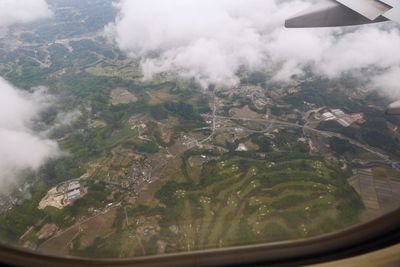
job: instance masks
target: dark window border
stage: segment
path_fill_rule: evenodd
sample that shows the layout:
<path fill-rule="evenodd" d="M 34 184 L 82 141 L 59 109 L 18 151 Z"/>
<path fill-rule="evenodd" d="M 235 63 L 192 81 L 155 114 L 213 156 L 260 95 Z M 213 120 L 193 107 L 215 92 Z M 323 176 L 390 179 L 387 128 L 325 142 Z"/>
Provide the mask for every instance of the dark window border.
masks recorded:
<path fill-rule="evenodd" d="M 229 248 L 200 251 L 127 259 L 91 259 L 68 257 L 58 257 L 45 255 L 26 250 L 5 245 L 0 245 L 0 262 L 13 266 L 39 266 L 43 267 L 52 266 L 72 266 L 76 267 L 85 266 L 143 266 L 147 267 L 160 266 L 245 266 L 249 265 L 290 266 L 317 263 L 346 258 L 377 250 L 400 242 L 400 209 L 394 211 L 372 220 L 341 231 L 308 239 Z"/>

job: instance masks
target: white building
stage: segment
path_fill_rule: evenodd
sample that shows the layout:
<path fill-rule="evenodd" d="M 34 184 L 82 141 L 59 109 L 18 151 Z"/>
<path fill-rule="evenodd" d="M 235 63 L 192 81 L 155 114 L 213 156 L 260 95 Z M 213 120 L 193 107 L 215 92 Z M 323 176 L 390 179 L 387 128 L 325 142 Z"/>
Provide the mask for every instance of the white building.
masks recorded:
<path fill-rule="evenodd" d="M 65 199 L 65 200 L 70 201 L 72 201 L 80 197 L 80 190 L 78 189 L 74 189 L 76 190 L 71 191 L 67 193 L 66 192 Z"/>
<path fill-rule="evenodd" d="M 248 149 L 245 144 L 239 144 L 236 150 L 236 151 L 240 151 L 245 152 L 243 151 L 248 151 Z"/>
<path fill-rule="evenodd" d="M 336 121 L 344 127 L 347 127 L 351 125 L 351 122 L 349 122 L 346 120 L 342 118 L 340 119 L 339 119 Z"/>
<path fill-rule="evenodd" d="M 326 121 L 332 120 L 336 119 L 335 115 L 330 112 L 326 112 L 322 114 L 322 118 Z"/>
<path fill-rule="evenodd" d="M 70 182 L 68 186 L 67 191 L 72 191 L 80 188 L 80 182 L 78 181 L 72 181 L 74 182 Z"/>
<path fill-rule="evenodd" d="M 331 111 L 334 115 L 338 117 L 343 116 L 346 114 L 340 109 L 332 109 Z"/>

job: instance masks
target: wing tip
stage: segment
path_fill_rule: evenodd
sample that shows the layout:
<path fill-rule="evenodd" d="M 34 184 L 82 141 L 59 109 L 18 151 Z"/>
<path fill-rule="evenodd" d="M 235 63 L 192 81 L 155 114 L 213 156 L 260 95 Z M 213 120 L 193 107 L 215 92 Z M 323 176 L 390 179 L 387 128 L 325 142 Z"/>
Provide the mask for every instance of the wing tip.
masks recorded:
<path fill-rule="evenodd" d="M 364 24 L 368 24 L 378 22 L 387 21 L 388 19 L 381 16 L 374 20 L 371 20 L 365 17 L 343 5 L 335 1 L 326 1 L 315 5 L 306 10 L 305 10 L 291 18 L 287 19 L 284 24 L 285 28 L 315 28 L 328 27 L 351 26 Z"/>

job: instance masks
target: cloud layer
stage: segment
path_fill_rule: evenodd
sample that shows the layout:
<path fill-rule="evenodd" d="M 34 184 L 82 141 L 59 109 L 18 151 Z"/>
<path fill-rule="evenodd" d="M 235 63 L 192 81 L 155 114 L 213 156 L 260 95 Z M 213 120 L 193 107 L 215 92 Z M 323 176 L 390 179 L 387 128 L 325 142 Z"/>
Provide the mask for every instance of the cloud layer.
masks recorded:
<path fill-rule="evenodd" d="M 203 84 L 214 83 L 232 84 L 237 82 L 236 72 L 239 66 L 243 65 L 251 69 L 258 68 L 266 59 L 265 32 L 278 24 L 278 18 L 290 14 L 291 7 L 286 4 L 279 6 L 273 1 L 255 0 L 205 0 L 201 1 L 193 0 L 174 0 L 170 1 L 156 0 L 145 1 L 135 0 L 131 1 L 121 0 L 117 6 L 120 12 L 115 24 L 109 25 L 106 30 L 116 42 L 121 49 L 133 57 L 141 58 L 144 73 L 147 77 L 153 74 L 168 71 L 176 72 L 183 76 L 194 77 Z M 292 3 L 298 8 L 305 7 L 305 3 L 296 2 Z"/>
<path fill-rule="evenodd" d="M 58 146 L 56 142 L 41 137 L 33 130 L 35 121 L 43 110 L 48 107 L 49 98 L 44 94 L 38 92 L 31 94 L 19 90 L 0 77 L 0 186 L 0 193 L 4 193 L 8 186 L 12 185 L 23 171 L 30 170 L 37 170 L 46 160 L 59 154 Z M 0 31 L 8 30 L 9 25 L 27 23 L 50 17 L 52 14 L 45 0 L 0 0 Z"/>
<path fill-rule="evenodd" d="M 52 13 L 47 4 L 46 0 L 0 0 L 0 28 L 4 28 L 9 26 L 13 24 L 26 23 L 32 22 L 37 20 L 46 18 L 51 17 Z"/>
<path fill-rule="evenodd" d="M 121 0 L 116 4 L 119 14 L 115 22 L 106 27 L 105 32 L 118 46 L 130 56 L 141 60 L 143 72 L 147 78 L 154 74 L 164 72 L 173 72 L 185 77 L 194 77 L 205 86 L 211 83 L 227 85 L 235 84 L 238 80 L 236 74 L 241 65 L 253 70 L 279 67 L 274 78 L 282 81 L 294 74 L 301 74 L 306 66 L 311 68 L 317 73 L 335 78 L 344 73 L 358 72 L 373 68 L 379 69 L 379 74 L 395 76 L 399 72 L 400 58 L 398 51 L 400 44 L 400 32 L 390 23 L 377 25 L 335 29 L 287 29 L 283 27 L 284 19 L 311 5 L 310 1 L 300 0 L 285 1 L 245 0 L 173 0 L 169 1 L 159 0 Z M 392 94 L 400 88 L 394 84 L 389 88 L 383 82 L 383 76 L 371 77 L 373 84 Z"/>
<path fill-rule="evenodd" d="M 0 182 L 1 186 L 0 190 L 14 182 L 22 171 L 29 170 L 36 170 L 47 160 L 52 157 L 58 156 L 59 152 L 57 143 L 42 137 L 33 130 L 35 122 L 39 117 L 40 113 L 49 106 L 49 97 L 40 92 L 28 93 L 22 91 L 15 88 L 2 78 L 0 78 Z"/>

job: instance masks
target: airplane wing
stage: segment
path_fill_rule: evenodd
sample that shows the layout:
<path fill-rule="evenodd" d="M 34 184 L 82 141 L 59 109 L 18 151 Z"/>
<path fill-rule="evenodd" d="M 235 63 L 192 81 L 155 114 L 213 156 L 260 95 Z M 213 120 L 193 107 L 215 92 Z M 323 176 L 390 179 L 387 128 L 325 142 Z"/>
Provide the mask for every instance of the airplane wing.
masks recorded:
<path fill-rule="evenodd" d="M 314 5 L 310 8 L 285 21 L 285 27 L 290 28 L 321 27 L 345 26 L 365 24 L 380 22 L 391 20 L 400 23 L 400 0 L 324 0 Z"/>

